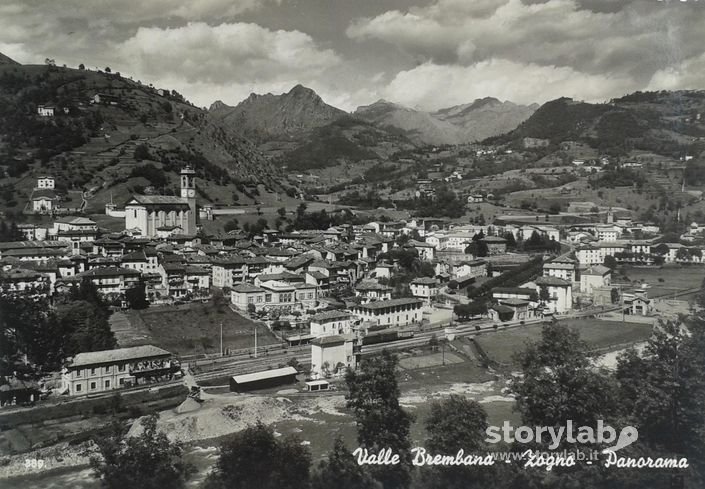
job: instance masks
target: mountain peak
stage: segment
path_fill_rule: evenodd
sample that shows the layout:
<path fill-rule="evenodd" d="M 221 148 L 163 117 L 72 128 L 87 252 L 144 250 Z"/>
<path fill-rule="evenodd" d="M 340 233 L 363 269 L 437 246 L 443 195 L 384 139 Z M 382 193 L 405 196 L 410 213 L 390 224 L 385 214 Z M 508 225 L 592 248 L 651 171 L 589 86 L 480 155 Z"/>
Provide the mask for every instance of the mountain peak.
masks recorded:
<path fill-rule="evenodd" d="M 269 94 L 263 95 L 252 94 L 235 107 L 229 107 L 218 114 L 226 124 L 230 124 L 248 137 L 257 142 L 280 138 L 286 140 L 332 122 L 346 113 L 325 103 L 315 91 L 298 83 L 289 92 L 278 95 Z"/>
<path fill-rule="evenodd" d="M 320 98 L 314 90 L 304 86 L 300 84 L 297 84 L 289 91 L 287 95 L 293 96 L 297 96 L 302 97 L 300 96 Z"/>
<path fill-rule="evenodd" d="M 209 112 L 211 112 L 228 109 L 231 107 L 220 100 L 216 100 L 218 101 L 213 102 L 209 108 Z"/>

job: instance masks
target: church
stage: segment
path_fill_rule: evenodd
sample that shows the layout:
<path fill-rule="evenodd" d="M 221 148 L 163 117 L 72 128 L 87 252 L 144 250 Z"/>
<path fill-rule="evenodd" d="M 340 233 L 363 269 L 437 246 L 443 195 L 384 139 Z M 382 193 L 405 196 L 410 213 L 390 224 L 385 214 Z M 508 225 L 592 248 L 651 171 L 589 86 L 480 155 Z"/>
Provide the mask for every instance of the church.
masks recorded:
<path fill-rule="evenodd" d="M 196 200 L 195 171 L 188 166 L 181 170 L 180 175 L 181 196 L 149 195 L 135 195 L 125 204 L 125 229 L 139 229 L 142 236 L 153 238 L 172 234 L 195 235 L 197 231 L 197 217 L 198 213 Z"/>

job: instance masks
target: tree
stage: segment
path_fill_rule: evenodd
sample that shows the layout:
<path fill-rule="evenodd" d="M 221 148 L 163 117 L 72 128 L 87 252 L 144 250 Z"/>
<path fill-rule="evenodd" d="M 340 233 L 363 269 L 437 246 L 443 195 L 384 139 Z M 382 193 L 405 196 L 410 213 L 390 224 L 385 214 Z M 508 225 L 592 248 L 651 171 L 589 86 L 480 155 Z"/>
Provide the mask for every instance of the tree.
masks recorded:
<path fill-rule="evenodd" d="M 686 248 L 679 248 L 676 253 L 676 259 L 677 259 L 681 261 L 690 261 L 690 257 L 691 257 L 690 251 Z"/>
<path fill-rule="evenodd" d="M 116 422 L 109 429 L 107 434 L 94 439 L 101 457 L 91 458 L 91 465 L 97 477 L 101 478 L 101 486 L 107 489 L 121 489 L 131 487 L 146 489 L 183 488 L 186 480 L 193 471 L 193 467 L 183 461 L 183 446 L 178 442 L 171 442 L 163 432 L 157 430 L 157 414 L 142 419 L 141 424 L 144 430 L 139 436 L 125 437 L 125 430 Z"/>
<path fill-rule="evenodd" d="M 508 249 L 512 250 L 517 248 L 517 242 L 515 237 L 513 233 L 509 231 L 503 234 L 503 236 L 506 241 L 507 249 Z"/>
<path fill-rule="evenodd" d="M 454 307 L 454 313 L 460 318 L 470 318 L 476 316 L 483 316 L 488 313 L 488 309 L 487 305 L 484 301 L 479 300 L 464 304 L 459 304 Z"/>
<path fill-rule="evenodd" d="M 611 302 L 614 304 L 618 303 L 620 299 L 620 294 L 618 289 L 616 288 L 612 288 L 610 292 Z"/>
<path fill-rule="evenodd" d="M 523 374 L 512 381 L 511 388 L 516 397 L 518 410 L 524 426 L 552 427 L 557 431 L 571 422 L 573 426 L 583 426 L 596 428 L 599 419 L 619 432 L 624 423 L 619 414 L 619 395 L 618 384 L 609 372 L 596 368 L 589 355 L 587 344 L 580 339 L 578 333 L 557 322 L 544 326 L 540 340 L 530 344 L 516 356 Z M 514 480 L 509 487 L 558 487 L 562 488 L 579 487 L 629 487 L 622 485 L 611 485 L 604 480 L 610 471 L 593 470 L 590 466 L 582 465 L 565 470 L 528 469 L 514 474 Z M 578 445 L 570 443 L 564 437 L 556 447 L 546 440 L 534 441 L 530 448 L 541 451 L 559 450 L 597 450 L 599 446 L 582 443 Z M 526 450 L 527 446 L 522 444 L 520 450 Z M 648 484 L 636 487 L 653 487 Z"/>
<path fill-rule="evenodd" d="M 13 220 L 9 225 L 4 221 L 0 221 L 0 242 L 23 241 L 25 238 L 24 234 L 20 231 L 17 225 Z"/>
<path fill-rule="evenodd" d="M 477 451 L 484 446 L 485 431 L 487 427 L 487 414 L 482 406 L 476 401 L 465 398 L 456 394 L 452 394 L 447 398 L 440 401 L 432 401 L 430 408 L 430 412 L 424 424 L 429 437 L 425 445 L 431 452 L 445 454 L 456 454 L 459 449 L 463 448 L 467 452 Z"/>
<path fill-rule="evenodd" d="M 264 489 L 304 489 L 309 488 L 311 456 L 307 449 L 301 445 L 296 437 L 286 437 L 281 440 L 276 440 L 272 429 L 258 422 L 254 426 L 250 426 L 243 431 L 235 434 L 222 444 L 220 456 L 213 471 L 208 477 L 204 487 L 208 489 L 249 489 L 253 488 Z"/>
<path fill-rule="evenodd" d="M 62 331 L 66 333 L 64 352 L 66 356 L 72 356 L 76 353 L 111 349 L 116 347 L 117 343 L 114 335 L 111 331 L 107 313 L 99 306 L 86 300 L 76 300 L 57 306 L 56 313 Z"/>
<path fill-rule="evenodd" d="M 130 308 L 137 310 L 146 309 L 149 305 L 146 295 L 146 287 L 144 282 L 140 281 L 137 285 L 125 291 L 125 297 L 128 303 Z"/>
<path fill-rule="evenodd" d="M 111 69 L 110 67 L 106 67 L 104 71 L 107 73 L 111 73 Z"/>
<path fill-rule="evenodd" d="M 488 246 L 484 240 L 476 240 L 472 239 L 475 240 L 467 246 L 465 250 L 465 254 L 471 254 L 477 257 L 484 257 L 488 256 L 489 252 Z"/>
<path fill-rule="evenodd" d="M 235 230 L 239 228 L 239 223 L 237 219 L 233 218 L 224 224 L 224 230 L 225 232 L 229 232 Z"/>
<path fill-rule="evenodd" d="M 137 146 L 136 145 L 133 156 L 136 161 L 140 161 L 148 159 L 152 159 L 148 148 L 146 144 L 141 144 Z"/>
<path fill-rule="evenodd" d="M 545 426 L 564 426 L 569 419 L 577 426 L 595 426 L 598 419 L 609 419 L 616 411 L 617 402 L 616 385 L 613 379 L 604 372 L 595 368 L 589 356 L 587 344 L 581 340 L 578 333 L 555 321 L 543 327 L 541 338 L 538 342 L 531 343 L 517 355 L 523 376 L 514 380 L 511 387 L 516 396 L 518 409 L 525 424 Z"/>
<path fill-rule="evenodd" d="M 705 378 L 705 321 L 699 318 L 690 322 L 688 331 L 677 322 L 662 323 L 655 329 L 642 354 L 637 354 L 635 350 L 629 350 L 619 357 L 616 376 L 620 384 L 624 407 L 631 421 L 639 429 L 639 437 L 654 447 L 662 447 L 670 452 L 679 454 L 693 460 L 701 458 L 705 445 Z"/>
<path fill-rule="evenodd" d="M 487 414 L 480 403 L 452 393 L 448 398 L 431 403 L 429 415 L 425 421 L 426 430 L 429 436 L 424 446 L 431 454 L 455 455 L 462 449 L 465 454 L 476 453 L 487 448 L 485 440 L 487 424 Z M 423 487 L 443 489 L 481 488 L 490 487 L 494 478 L 493 473 L 488 467 L 439 467 L 425 470 L 422 474 Z"/>
<path fill-rule="evenodd" d="M 612 255 L 607 255 L 604 260 L 603 265 L 608 268 L 614 271 L 617 267 L 618 266 L 616 258 Z"/>
<path fill-rule="evenodd" d="M 340 436 L 337 436 L 334 442 L 333 450 L 329 454 L 327 460 L 321 461 L 312 476 L 311 489 L 371 489 L 375 487 L 375 483 L 372 479 L 355 460 L 352 454 L 345 446 Z"/>
<path fill-rule="evenodd" d="M 79 63 L 78 69 L 81 70 L 85 70 L 85 66 L 82 62 L 80 65 Z"/>
<path fill-rule="evenodd" d="M 376 466 L 371 469 L 372 474 L 386 489 L 407 488 L 411 481 L 411 459 L 409 433 L 413 417 L 402 409 L 399 403 L 399 389 L 396 376 L 397 358 L 385 350 L 380 355 L 364 359 L 358 371 L 349 370 L 345 378 L 348 389 L 346 397 L 348 407 L 352 409 L 356 419 L 359 446 L 377 454 L 382 448 L 389 449 L 400 456 L 400 465 Z"/>
<path fill-rule="evenodd" d="M 61 368 L 61 363 L 65 356 L 66 333 L 51 309 L 46 299 L 35 300 L 30 298 L 6 296 L 0 298 L 0 361 L 0 376 L 11 375 L 15 364 L 25 355 L 31 364 L 36 366 L 38 370 L 55 370 Z"/>
<path fill-rule="evenodd" d="M 458 286 L 458 282 L 455 280 L 450 280 L 447 285 L 450 290 L 457 290 Z"/>
<path fill-rule="evenodd" d="M 549 290 L 547 286 L 543 285 L 539 287 L 539 299 L 544 306 L 550 299 L 551 298 Z"/>
<path fill-rule="evenodd" d="M 286 209 L 283 207 L 282 207 L 277 210 L 278 215 L 283 219 L 286 218 Z"/>

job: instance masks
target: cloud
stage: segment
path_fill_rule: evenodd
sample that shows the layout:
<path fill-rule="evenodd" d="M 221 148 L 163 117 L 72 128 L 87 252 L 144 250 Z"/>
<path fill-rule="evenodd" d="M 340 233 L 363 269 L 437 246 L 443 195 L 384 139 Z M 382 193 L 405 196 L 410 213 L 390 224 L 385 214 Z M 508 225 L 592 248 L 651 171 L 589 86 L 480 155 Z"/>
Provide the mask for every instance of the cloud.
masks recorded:
<path fill-rule="evenodd" d="M 83 62 L 92 65 L 105 65 L 113 56 L 115 44 L 133 36 L 141 26 L 154 26 L 183 25 L 189 22 L 205 21 L 215 24 L 230 22 L 236 15 L 281 3 L 280 0 L 53 0 L 22 0 L 0 5 L 0 29 L 4 45 L 9 46 L 22 63 L 40 63 L 46 56 L 71 64 Z"/>
<path fill-rule="evenodd" d="M 471 66 L 443 65 L 428 62 L 415 68 L 398 73 L 385 89 L 384 97 L 407 106 L 416 107 L 426 110 L 435 110 L 449 106 L 467 103 L 477 98 L 492 96 L 504 100 L 527 104 L 535 102 L 540 103 L 563 96 L 567 96 L 589 101 L 600 101 L 618 94 L 622 94 L 634 89 L 634 82 L 630 78 L 606 75 L 586 75 L 567 67 L 545 66 L 534 64 L 525 64 L 507 60 L 493 59 L 476 63 Z"/>
<path fill-rule="evenodd" d="M 181 27 L 168 28 L 140 27 L 134 36 L 116 46 L 116 51 L 126 64 L 131 64 L 133 69 L 144 76 L 179 76 L 190 82 L 215 83 L 274 83 L 280 80 L 294 81 L 300 78 L 311 79 L 341 61 L 333 50 L 319 48 L 310 36 L 298 31 L 269 30 L 253 23 L 228 23 L 212 26 L 202 22 L 193 22 Z"/>
<path fill-rule="evenodd" d="M 174 88 L 199 105 L 207 105 L 219 98 L 233 105 L 251 93 L 283 93 L 299 82 L 316 90 L 327 102 L 348 110 L 380 98 L 428 108 L 447 106 L 490 95 L 519 102 L 541 101 L 565 95 L 588 100 L 602 100 L 649 87 L 704 87 L 705 10 L 702 2 L 615 0 L 429 0 L 425 6 L 405 7 L 402 0 L 366 0 L 349 9 L 330 1 L 336 25 L 348 25 L 344 33 L 320 28 L 320 2 L 300 2 L 288 9 L 276 8 L 283 0 L 0 0 L 0 51 L 23 63 L 41 63 L 48 57 L 70 66 L 105 67 L 165 88 Z"/>
<path fill-rule="evenodd" d="M 645 90 L 665 90 L 688 89 L 694 89 L 703 90 L 705 83 L 705 52 L 699 56 L 692 57 L 675 66 L 670 66 L 655 72 Z"/>
<path fill-rule="evenodd" d="M 356 41 L 377 40 L 392 44 L 414 59 L 441 64 L 457 64 L 469 66 L 475 63 L 498 58 L 517 62 L 564 66 L 595 76 L 615 69 L 645 82 L 656 71 L 669 63 L 701 53 L 705 40 L 705 10 L 698 5 L 657 2 L 628 2 L 604 0 L 554 0 L 539 2 L 515 0 L 482 0 L 478 3 L 459 0 L 438 0 L 431 5 L 406 11 L 392 10 L 373 17 L 355 19 L 345 33 Z"/>

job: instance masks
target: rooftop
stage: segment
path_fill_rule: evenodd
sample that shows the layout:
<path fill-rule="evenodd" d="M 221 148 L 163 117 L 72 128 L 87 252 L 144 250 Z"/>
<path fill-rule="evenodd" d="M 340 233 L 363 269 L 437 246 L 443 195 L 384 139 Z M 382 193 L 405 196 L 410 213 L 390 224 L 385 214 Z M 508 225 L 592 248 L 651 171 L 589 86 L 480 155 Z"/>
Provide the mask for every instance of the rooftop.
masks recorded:
<path fill-rule="evenodd" d="M 236 285 L 231 290 L 235 292 L 246 293 L 263 292 L 263 289 L 260 288 L 250 284 L 245 283 L 241 283 Z"/>
<path fill-rule="evenodd" d="M 412 298 L 400 298 L 388 300 L 372 302 L 356 306 L 358 308 L 368 310 L 378 310 L 390 307 L 394 307 L 399 306 L 417 304 L 421 304 L 424 302 L 420 299 Z"/>
<path fill-rule="evenodd" d="M 372 290 L 391 290 L 391 287 L 379 283 L 375 281 L 371 281 L 363 281 L 354 288 L 359 291 Z"/>
<path fill-rule="evenodd" d="M 612 272 L 609 268 L 602 265 L 595 265 L 582 272 L 583 275 L 594 275 L 603 276 Z"/>
<path fill-rule="evenodd" d="M 325 311 L 317 314 L 311 317 L 311 322 L 318 322 L 330 320 L 349 318 L 351 314 L 347 312 L 338 310 L 333 310 L 331 311 Z"/>
<path fill-rule="evenodd" d="M 155 195 L 133 195 L 126 205 L 134 204 L 155 205 L 175 205 L 188 206 L 188 201 L 183 198 L 175 196 Z"/>
<path fill-rule="evenodd" d="M 436 278 L 428 277 L 419 277 L 412 280 L 410 284 L 421 285 L 436 285 L 439 283 L 438 282 Z"/>
<path fill-rule="evenodd" d="M 288 366 L 287 367 L 252 373 L 233 376 L 232 379 L 235 383 L 240 384 L 281 377 L 298 374 L 298 371 L 294 367 Z"/>
<path fill-rule="evenodd" d="M 536 279 L 535 283 L 540 286 L 544 285 L 549 286 L 570 286 L 572 282 L 555 277 L 547 276 L 549 277 L 540 277 Z"/>
<path fill-rule="evenodd" d="M 144 345 L 140 346 L 101 351 L 80 353 L 76 355 L 70 365 L 70 367 L 77 367 L 91 365 L 120 362 L 172 355 L 167 351 L 152 345 Z"/>

